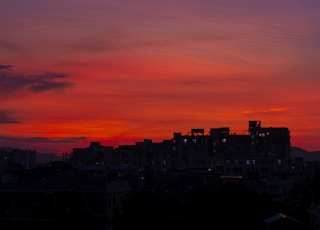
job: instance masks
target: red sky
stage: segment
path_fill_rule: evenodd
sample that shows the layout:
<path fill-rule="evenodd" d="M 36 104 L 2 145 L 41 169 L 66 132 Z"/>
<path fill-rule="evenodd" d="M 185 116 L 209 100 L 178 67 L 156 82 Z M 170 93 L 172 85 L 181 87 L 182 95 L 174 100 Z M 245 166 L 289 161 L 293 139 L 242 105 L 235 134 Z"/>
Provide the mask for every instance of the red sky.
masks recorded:
<path fill-rule="evenodd" d="M 106 145 L 133 144 L 146 138 L 156 141 L 173 138 L 173 132 L 187 133 L 191 128 L 204 128 L 208 133 L 210 128 L 227 127 L 239 134 L 248 130 L 248 120 L 260 120 L 264 127 L 288 127 L 291 133 L 291 144 L 311 151 L 320 150 L 320 83 L 320 13 L 320 2 L 316 0 L 272 0 L 268 1 L 246 0 L 134 0 L 109 1 L 95 0 L 42 1 L 38 0 L 3 0 L 0 9 L 0 146 L 36 149 L 40 152 L 64 152 L 76 147 L 86 147 L 90 141 L 100 141 Z"/>

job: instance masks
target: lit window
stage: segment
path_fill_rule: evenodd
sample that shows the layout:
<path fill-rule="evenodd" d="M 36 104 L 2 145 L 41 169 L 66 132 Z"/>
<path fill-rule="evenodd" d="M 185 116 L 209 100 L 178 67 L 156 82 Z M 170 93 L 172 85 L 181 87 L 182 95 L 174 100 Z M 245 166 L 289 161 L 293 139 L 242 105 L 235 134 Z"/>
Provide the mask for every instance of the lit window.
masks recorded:
<path fill-rule="evenodd" d="M 280 165 L 282 164 L 282 160 L 280 159 L 279 158 L 277 162 L 279 166 Z"/>
<path fill-rule="evenodd" d="M 251 161 L 250 160 L 246 160 L 246 165 L 250 165 L 251 163 Z"/>
<path fill-rule="evenodd" d="M 187 143 L 187 139 L 185 137 L 183 140 L 184 143 Z"/>
<path fill-rule="evenodd" d="M 226 143 L 227 139 L 226 138 L 222 138 L 222 143 Z"/>

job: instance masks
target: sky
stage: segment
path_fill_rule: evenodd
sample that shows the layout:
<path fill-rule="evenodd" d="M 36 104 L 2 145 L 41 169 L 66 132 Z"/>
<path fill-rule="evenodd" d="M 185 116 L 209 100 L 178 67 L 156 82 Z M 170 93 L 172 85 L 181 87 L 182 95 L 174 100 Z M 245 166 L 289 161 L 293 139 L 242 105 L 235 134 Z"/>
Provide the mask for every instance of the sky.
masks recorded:
<path fill-rule="evenodd" d="M 53 1 L 33 0 L 2 0 L 0 10 L 0 146 L 4 146 L 58 153 L 69 152 L 74 148 L 87 147 L 91 141 L 99 141 L 103 144 L 113 146 L 131 144 L 144 139 L 151 139 L 156 142 L 172 138 L 174 132 L 188 133 L 192 128 L 204 128 L 207 133 L 211 128 L 230 127 L 231 131 L 241 135 L 248 131 L 248 120 L 260 120 L 263 127 L 288 127 L 291 135 L 291 145 L 311 151 L 320 150 L 320 44 L 320 1 L 316 0 L 149 0 L 57 0 Z"/>

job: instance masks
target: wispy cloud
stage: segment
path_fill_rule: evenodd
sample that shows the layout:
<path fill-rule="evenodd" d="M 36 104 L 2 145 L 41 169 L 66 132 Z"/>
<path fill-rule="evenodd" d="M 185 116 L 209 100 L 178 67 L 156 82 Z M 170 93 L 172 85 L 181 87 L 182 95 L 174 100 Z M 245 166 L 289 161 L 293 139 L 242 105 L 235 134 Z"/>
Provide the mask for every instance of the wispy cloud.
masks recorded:
<path fill-rule="evenodd" d="M 19 121 L 13 117 L 11 113 L 9 111 L 1 110 L 0 111 L 0 124 L 3 123 L 1 124 L 6 123 L 19 123 Z"/>
<path fill-rule="evenodd" d="M 7 70 L 11 70 L 13 66 L 12 65 L 8 65 L 0 64 L 0 70 L 4 70 L 2 69 Z"/>
<path fill-rule="evenodd" d="M 32 143 L 73 143 L 85 140 L 87 140 L 87 137 L 74 137 L 58 138 L 54 138 L 36 137 L 31 137 L 27 138 L 24 138 L 25 141 Z"/>
<path fill-rule="evenodd" d="M 70 82 L 62 79 L 69 77 L 65 74 L 61 73 L 48 73 L 37 75 L 27 75 L 11 73 L 4 72 L 0 72 L 0 96 L 7 97 L 20 90 L 25 90 L 30 91 L 36 93 L 52 90 L 63 90 L 73 85 L 74 84 Z M 9 64 L 7 68 L 12 67 Z M 1 65 L 4 66 L 6 65 Z"/>
<path fill-rule="evenodd" d="M 286 111 L 291 109 L 293 108 L 283 107 L 274 107 L 265 109 L 257 110 L 244 110 L 240 112 L 243 114 L 259 114 L 276 113 Z"/>
<path fill-rule="evenodd" d="M 38 80 L 34 82 L 28 87 L 34 92 L 41 92 L 51 90 L 62 90 L 69 87 L 73 85 L 72 83 L 68 82 L 58 82 L 51 80 Z"/>
<path fill-rule="evenodd" d="M 28 137 L 12 136 L 0 135 L 0 139 L 1 143 L 11 142 L 16 143 L 27 143 L 31 144 L 48 143 L 74 143 L 86 140 L 89 138 L 85 137 L 72 137 L 56 138 L 36 137 Z"/>

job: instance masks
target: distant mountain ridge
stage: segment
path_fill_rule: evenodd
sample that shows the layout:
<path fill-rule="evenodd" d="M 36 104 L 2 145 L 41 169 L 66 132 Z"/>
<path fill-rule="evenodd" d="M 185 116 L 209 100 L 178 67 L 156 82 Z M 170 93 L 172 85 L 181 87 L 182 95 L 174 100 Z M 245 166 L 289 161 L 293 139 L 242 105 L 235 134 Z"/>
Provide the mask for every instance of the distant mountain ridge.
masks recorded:
<path fill-rule="evenodd" d="M 305 160 L 303 161 L 320 161 L 320 151 L 308 151 L 299 147 L 296 147 L 292 146 L 291 149 L 291 158 L 294 159 L 297 157 L 301 157 Z"/>

